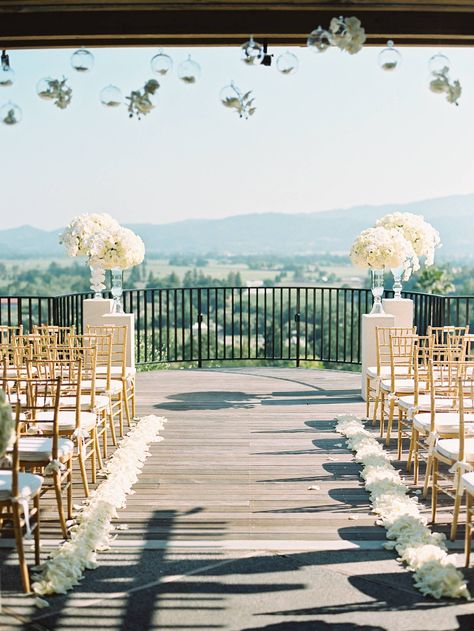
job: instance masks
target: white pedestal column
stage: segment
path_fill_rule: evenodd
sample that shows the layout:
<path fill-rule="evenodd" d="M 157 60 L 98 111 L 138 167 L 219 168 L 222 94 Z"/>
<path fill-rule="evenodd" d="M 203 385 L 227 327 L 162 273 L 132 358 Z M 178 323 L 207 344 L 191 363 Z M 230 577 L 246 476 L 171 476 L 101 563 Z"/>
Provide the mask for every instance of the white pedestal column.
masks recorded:
<path fill-rule="evenodd" d="M 372 366 L 376 366 L 376 327 L 391 327 L 395 326 L 395 316 L 388 314 L 366 314 L 362 316 L 361 345 L 362 377 L 362 397 L 365 401 L 367 396 L 366 389 L 366 383 L 365 372 L 367 367 Z"/>
<path fill-rule="evenodd" d="M 83 320 L 84 332 L 87 332 L 87 325 L 96 326 L 106 326 L 108 325 L 127 326 L 127 367 L 135 368 L 135 338 L 134 315 L 125 313 L 121 314 L 112 313 L 113 299 L 104 299 L 100 300 L 90 299 L 86 299 L 83 303 Z"/>
<path fill-rule="evenodd" d="M 395 327 L 413 327 L 414 309 L 414 305 L 413 300 L 409 299 L 382 299 L 383 307 L 386 313 L 395 316 Z"/>

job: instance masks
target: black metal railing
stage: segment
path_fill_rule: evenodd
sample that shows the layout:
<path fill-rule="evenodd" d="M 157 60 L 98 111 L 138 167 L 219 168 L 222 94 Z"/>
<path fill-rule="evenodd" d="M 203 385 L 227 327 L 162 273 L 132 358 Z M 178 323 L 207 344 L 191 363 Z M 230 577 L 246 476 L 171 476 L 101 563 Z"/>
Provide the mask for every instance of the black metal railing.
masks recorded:
<path fill-rule="evenodd" d="M 319 361 L 359 365 L 362 315 L 371 311 L 372 295 L 369 289 L 313 287 L 211 287 L 204 288 L 137 289 L 124 291 L 124 310 L 135 314 L 136 356 L 137 364 L 183 363 L 201 366 L 205 363 L 250 360 L 309 362 Z M 0 324 L 23 324 L 25 330 L 30 331 L 36 323 L 46 322 L 61 325 L 75 325 L 78 331 L 82 330 L 84 300 L 93 294 L 79 293 L 53 297 L 0 297 Z M 406 291 L 403 296 L 414 300 L 415 323 L 420 334 L 425 334 L 428 325 L 474 325 L 474 296 L 443 296 Z M 385 296 L 392 297 L 389 290 Z"/>

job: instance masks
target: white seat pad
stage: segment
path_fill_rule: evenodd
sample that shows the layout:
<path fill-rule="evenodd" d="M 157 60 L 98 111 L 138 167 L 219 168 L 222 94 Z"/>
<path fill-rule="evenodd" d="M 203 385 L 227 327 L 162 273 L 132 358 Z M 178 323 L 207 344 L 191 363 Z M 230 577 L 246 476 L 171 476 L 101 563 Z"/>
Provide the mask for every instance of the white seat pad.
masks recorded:
<path fill-rule="evenodd" d="M 115 380 L 111 380 L 109 390 L 107 387 L 107 381 L 104 379 L 95 379 L 95 391 L 103 393 L 108 390 L 114 394 L 120 393 L 122 389 L 122 385 L 121 381 Z M 86 391 L 91 389 L 92 385 L 92 380 L 86 380 L 81 382 L 82 389 Z"/>
<path fill-rule="evenodd" d="M 391 373 L 391 366 L 385 365 L 380 367 L 380 377 L 384 378 L 385 377 L 390 377 Z M 372 379 L 378 377 L 377 369 L 376 365 L 371 367 L 366 368 L 366 375 Z M 408 374 L 408 367 L 400 367 L 397 371 L 400 375 Z M 131 368 L 126 370 L 132 370 Z"/>
<path fill-rule="evenodd" d="M 58 420 L 59 431 L 74 431 L 76 427 L 76 415 L 75 410 L 65 410 L 59 412 Z M 80 417 L 80 427 L 86 430 L 92 429 L 97 423 L 97 417 L 95 413 L 89 412 L 81 412 Z M 44 421 L 48 419 L 52 420 L 52 414 L 49 412 L 41 412 L 36 415 L 37 425 L 43 432 L 51 432 L 52 427 L 52 423 L 43 423 L 40 421 Z"/>
<path fill-rule="evenodd" d="M 39 475 L 28 473 L 22 473 L 21 471 L 18 475 L 18 483 L 20 495 L 28 496 L 29 495 L 33 496 L 37 494 L 41 487 L 44 479 Z M 11 497 L 12 485 L 12 472 L 3 470 L 0 473 L 0 500 L 7 500 Z"/>
<path fill-rule="evenodd" d="M 400 378 L 402 379 L 395 379 L 395 392 L 400 393 L 413 393 L 415 385 L 414 379 L 406 378 L 407 379 Z M 392 388 L 391 379 L 381 380 L 381 389 L 387 392 L 391 392 Z"/>
<path fill-rule="evenodd" d="M 421 411 L 431 411 L 431 398 L 429 394 L 425 394 L 423 395 L 419 395 L 418 400 L 418 409 Z M 414 395 L 405 395 L 400 397 L 398 403 L 399 407 L 406 409 L 414 408 Z M 444 409 L 452 407 L 452 399 L 437 399 L 435 403 L 436 409 Z"/>
<path fill-rule="evenodd" d="M 467 473 L 462 476 L 462 481 L 464 489 L 470 493 L 470 494 L 474 494 L 474 472 L 469 472 L 471 473 Z"/>
<path fill-rule="evenodd" d="M 106 408 L 110 405 L 110 400 L 108 396 L 104 395 L 95 395 L 95 408 L 101 410 Z M 76 397 L 66 397 L 60 397 L 60 408 L 68 407 L 70 408 L 75 406 L 76 402 Z M 81 395 L 81 409 L 85 411 L 91 411 L 91 395 Z"/>
<path fill-rule="evenodd" d="M 20 437 L 18 445 L 19 455 L 21 461 L 36 462 L 49 462 L 52 457 L 52 438 L 40 436 Z M 74 444 L 71 440 L 64 438 L 58 438 L 58 457 L 62 459 L 72 454 L 74 448 Z"/>
<path fill-rule="evenodd" d="M 456 433 L 459 429 L 459 416 L 458 412 L 440 412 L 435 414 L 435 429 L 440 433 Z M 414 426 L 420 431 L 424 433 L 429 433 L 431 424 L 431 415 L 426 413 L 424 414 L 416 414 L 413 420 Z M 470 423 L 474 423 L 474 414 L 465 415 L 465 422 Z"/>
<path fill-rule="evenodd" d="M 459 460 L 459 440 L 454 438 L 452 439 L 445 439 L 439 440 L 436 446 L 436 450 L 441 455 L 454 461 Z M 465 439 L 465 460 L 468 462 L 474 462 L 474 438 Z"/>
<path fill-rule="evenodd" d="M 122 377 L 122 366 L 111 366 L 111 376 L 114 378 L 118 377 Z M 136 369 L 131 367 L 126 367 L 125 377 L 128 379 L 134 378 L 136 374 Z M 96 369 L 96 375 L 102 375 L 107 374 L 107 370 L 108 370 L 106 366 L 98 366 Z M 390 374 L 390 370 L 389 372 L 386 374 Z M 371 370 L 370 368 L 366 370 Z"/>

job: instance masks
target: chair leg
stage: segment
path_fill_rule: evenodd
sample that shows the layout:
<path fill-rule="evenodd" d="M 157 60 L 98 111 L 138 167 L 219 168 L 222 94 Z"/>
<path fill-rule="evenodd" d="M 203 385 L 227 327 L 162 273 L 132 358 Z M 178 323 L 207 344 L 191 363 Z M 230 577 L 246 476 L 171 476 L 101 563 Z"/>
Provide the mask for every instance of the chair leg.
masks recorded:
<path fill-rule="evenodd" d="M 466 506 L 467 511 L 466 520 L 465 543 L 465 568 L 469 567 L 470 563 L 470 559 L 472 538 L 472 498 L 471 494 L 467 491 Z"/>
<path fill-rule="evenodd" d="M 438 489 L 437 490 L 438 478 L 438 463 L 437 459 L 433 457 L 432 468 L 432 481 L 433 479 L 432 488 L 432 510 L 431 521 L 434 525 L 436 521 L 437 503 Z"/>
<path fill-rule="evenodd" d="M 136 389 L 135 380 L 134 378 L 131 382 L 130 388 L 131 392 L 132 413 L 132 418 L 136 418 Z"/>
<path fill-rule="evenodd" d="M 394 397 L 390 398 L 389 409 L 389 414 L 387 423 L 386 446 L 389 447 L 390 445 L 391 437 L 391 433 L 394 415 L 395 407 L 395 403 L 393 398 Z"/>
<path fill-rule="evenodd" d="M 384 435 L 385 425 L 385 393 L 382 391 L 380 395 L 380 404 L 379 402 L 380 408 L 380 436 L 382 439 Z"/>
<path fill-rule="evenodd" d="M 461 475 L 460 473 L 456 473 L 456 477 L 455 484 L 456 488 L 455 493 L 455 501 L 453 513 L 453 518 L 451 526 L 450 539 L 454 541 L 456 537 L 460 509 L 463 495 Z"/>
<path fill-rule="evenodd" d="M 67 484 L 67 507 L 68 519 L 72 519 L 73 512 L 73 507 L 72 484 L 72 458 L 70 458 L 67 464 L 68 469 L 67 470 L 66 480 Z"/>
<path fill-rule="evenodd" d="M 127 381 L 123 379 L 122 384 L 122 397 L 124 405 L 125 411 L 128 427 L 131 427 L 131 415 L 129 405 L 127 387 Z"/>
<path fill-rule="evenodd" d="M 36 512 L 36 525 L 34 534 L 35 544 L 35 565 L 39 565 L 41 561 L 40 556 L 40 519 L 39 494 L 34 497 L 34 505 Z"/>
<path fill-rule="evenodd" d="M 412 428 L 410 440 L 409 452 L 407 457 L 406 470 L 409 473 L 411 470 L 411 466 L 412 464 L 418 438 L 418 434 L 416 430 L 412 424 Z"/>
<path fill-rule="evenodd" d="M 85 497 L 89 497 L 89 489 L 86 470 L 84 456 L 82 443 L 78 447 L 78 457 L 82 480 L 84 489 Z"/>
<path fill-rule="evenodd" d="M 97 469 L 96 465 L 97 461 L 97 444 L 98 446 L 97 437 L 97 427 L 94 427 L 91 431 L 91 445 L 90 449 L 91 471 L 91 480 L 94 485 L 96 482 L 96 477 Z"/>
<path fill-rule="evenodd" d="M 402 424 L 403 412 L 401 408 L 399 408 L 398 417 L 398 423 L 397 440 L 398 438 L 397 445 L 398 449 L 397 453 L 397 457 L 398 461 L 401 461 L 402 455 L 402 448 L 403 444 L 402 443 L 403 439 L 402 434 Z"/>
<path fill-rule="evenodd" d="M 20 573 L 24 592 L 27 593 L 31 592 L 28 568 L 25 557 L 23 543 L 23 538 L 21 522 L 21 514 L 19 505 L 15 502 L 12 506 L 13 522 L 16 544 L 19 561 Z"/>
<path fill-rule="evenodd" d="M 114 419 L 114 415 L 112 401 L 110 401 L 108 416 L 109 416 L 109 424 L 112 441 L 113 446 L 117 448 L 117 439 L 115 430 Z"/>
<path fill-rule="evenodd" d="M 370 415 L 370 398 L 371 400 L 370 393 L 370 388 L 371 380 L 367 375 L 366 380 L 366 418 L 368 419 Z"/>
<path fill-rule="evenodd" d="M 62 534 L 65 539 L 68 537 L 66 522 L 64 514 L 62 499 L 61 484 L 61 473 L 56 471 L 53 475 L 53 482 L 56 498 L 59 517 Z"/>
<path fill-rule="evenodd" d="M 426 498 L 428 494 L 430 478 L 432 477 L 433 470 L 434 460 L 433 456 L 429 455 L 427 459 L 427 461 L 425 473 L 425 478 L 423 492 L 421 497 Z"/>

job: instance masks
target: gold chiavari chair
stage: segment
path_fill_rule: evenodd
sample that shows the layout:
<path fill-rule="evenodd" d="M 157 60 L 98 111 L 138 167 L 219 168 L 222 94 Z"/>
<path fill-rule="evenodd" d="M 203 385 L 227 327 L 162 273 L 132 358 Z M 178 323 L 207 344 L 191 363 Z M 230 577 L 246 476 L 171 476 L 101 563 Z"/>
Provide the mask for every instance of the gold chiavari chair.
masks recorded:
<path fill-rule="evenodd" d="M 17 403 L 15 415 L 15 438 L 11 453 L 9 458 L 4 458 L 2 453 L 0 460 L 0 527 L 4 527 L 7 520 L 12 521 L 18 556 L 20 572 L 24 592 L 30 592 L 30 580 L 23 544 L 24 530 L 29 537 L 33 532 L 35 545 L 34 552 L 36 565 L 40 564 L 40 522 L 39 499 L 43 478 L 36 474 L 20 472 L 18 448 L 18 442 L 21 426 L 20 407 Z M 7 406 L 11 410 L 2 393 L 0 399 L 0 406 Z M 30 502 L 33 502 L 33 508 L 30 507 Z"/>
<path fill-rule="evenodd" d="M 6 325 L 0 325 L 0 344 L 6 344 L 8 345 L 12 343 L 14 337 L 23 334 L 23 325 L 19 324 L 14 326 Z"/>
<path fill-rule="evenodd" d="M 474 379 L 467 378 L 465 374 L 461 374 L 458 380 L 458 421 L 459 425 L 458 436 L 454 438 L 446 438 L 438 439 L 433 450 L 432 481 L 432 522 L 435 523 L 437 512 L 438 496 L 441 492 L 454 500 L 454 505 L 450 536 L 453 541 L 456 537 L 458 520 L 463 493 L 462 475 L 468 471 L 474 470 Z M 448 468 L 447 472 L 440 469 L 440 464 Z"/>
<path fill-rule="evenodd" d="M 89 487 L 86 468 L 87 461 L 90 460 L 92 484 L 96 482 L 97 464 L 102 467 L 102 458 L 99 443 L 98 418 L 96 413 L 81 410 L 82 394 L 82 385 L 83 363 L 81 358 L 75 359 L 32 360 L 29 364 L 38 376 L 49 378 L 61 378 L 61 392 L 58 417 L 58 433 L 60 437 L 66 437 L 76 442 L 76 449 L 73 458 L 78 460 L 85 496 L 89 497 Z M 50 431 L 51 411 L 37 412 L 35 426 L 44 434 Z M 89 393 L 89 397 L 93 396 Z"/>
<path fill-rule="evenodd" d="M 38 325 L 34 325 L 33 330 L 33 335 L 41 337 L 46 344 L 66 344 L 69 342 L 70 336 L 75 334 L 75 325 L 67 326 L 61 326 L 45 324 L 40 324 Z"/>
<path fill-rule="evenodd" d="M 62 385 L 60 377 L 51 379 L 35 378 L 29 379 L 21 379 L 16 382 L 19 394 L 21 417 L 25 422 L 25 428 L 19 438 L 18 445 L 19 462 L 22 469 L 35 472 L 40 471 L 45 481 L 41 490 L 41 496 L 50 491 L 54 491 L 56 499 L 61 530 L 64 538 L 68 536 L 62 498 L 62 492 L 67 490 L 67 511 L 68 519 L 72 519 L 72 464 L 74 449 L 74 444 L 72 440 L 59 436 L 58 419 Z M 48 427 L 40 434 L 36 433 L 36 424 L 38 411 L 42 413 L 41 427 Z M 48 479 L 52 479 L 52 483 L 48 483 Z"/>
<path fill-rule="evenodd" d="M 465 566 L 469 568 L 472 542 L 473 521 L 474 513 L 474 472 L 470 472 L 462 475 L 462 489 L 466 495 L 466 513 L 465 536 Z"/>
<path fill-rule="evenodd" d="M 88 325 L 87 329 L 89 333 L 107 335 L 112 335 L 111 377 L 113 381 L 119 381 L 122 385 L 122 394 L 128 425 L 130 427 L 131 421 L 136 415 L 136 372 L 135 368 L 127 365 L 127 327 L 119 325 L 106 325 L 96 326 Z M 101 372 L 103 369 L 99 366 L 97 371 Z"/>
<path fill-rule="evenodd" d="M 395 336 L 391 335 L 389 340 L 391 373 L 389 379 L 382 379 L 380 383 L 381 405 L 381 428 L 380 435 L 383 436 L 385 425 L 385 417 L 387 414 L 387 422 L 386 445 L 390 444 L 392 426 L 396 408 L 398 404 L 398 398 L 403 395 L 409 394 L 413 395 L 415 391 L 415 365 L 418 355 L 418 337 L 414 335 Z"/>
<path fill-rule="evenodd" d="M 437 327 L 429 325 L 427 331 L 427 335 L 433 337 L 434 346 L 445 346 L 443 347 L 452 346 L 462 346 L 464 342 L 464 336 L 469 334 L 469 325 L 463 326 L 445 326 Z"/>
<path fill-rule="evenodd" d="M 366 394 L 367 398 L 366 405 L 366 415 L 368 419 L 370 415 L 370 404 L 373 403 L 373 425 L 377 420 L 377 412 L 380 401 L 379 385 L 382 378 L 389 378 L 391 370 L 390 363 L 390 336 L 416 335 L 416 326 L 412 327 L 376 327 L 376 366 L 366 368 Z"/>

